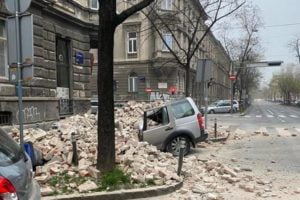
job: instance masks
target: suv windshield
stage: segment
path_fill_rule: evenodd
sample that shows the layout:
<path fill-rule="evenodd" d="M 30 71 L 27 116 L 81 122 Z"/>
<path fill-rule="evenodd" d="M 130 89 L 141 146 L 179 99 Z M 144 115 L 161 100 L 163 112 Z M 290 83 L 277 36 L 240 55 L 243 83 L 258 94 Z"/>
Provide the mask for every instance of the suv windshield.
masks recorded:
<path fill-rule="evenodd" d="M 5 166 L 10 165 L 18 161 L 22 158 L 22 152 L 18 144 L 11 138 L 2 130 L 0 128 L 0 166 Z"/>

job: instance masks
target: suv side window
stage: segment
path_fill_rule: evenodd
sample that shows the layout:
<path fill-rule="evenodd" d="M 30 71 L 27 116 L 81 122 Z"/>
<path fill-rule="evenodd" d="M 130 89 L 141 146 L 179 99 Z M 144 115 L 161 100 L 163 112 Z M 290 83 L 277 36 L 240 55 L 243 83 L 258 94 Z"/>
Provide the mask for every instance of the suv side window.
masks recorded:
<path fill-rule="evenodd" d="M 162 108 L 155 109 L 147 112 L 147 127 L 149 127 L 149 129 L 164 125 L 168 124 L 169 123 L 169 119 L 168 112 L 166 107 L 160 107 Z"/>
<path fill-rule="evenodd" d="M 191 116 L 195 114 L 195 112 L 193 108 L 189 102 L 187 101 L 189 100 L 185 100 L 185 101 L 178 102 L 171 105 L 171 107 L 176 119 L 178 119 L 187 117 Z"/>

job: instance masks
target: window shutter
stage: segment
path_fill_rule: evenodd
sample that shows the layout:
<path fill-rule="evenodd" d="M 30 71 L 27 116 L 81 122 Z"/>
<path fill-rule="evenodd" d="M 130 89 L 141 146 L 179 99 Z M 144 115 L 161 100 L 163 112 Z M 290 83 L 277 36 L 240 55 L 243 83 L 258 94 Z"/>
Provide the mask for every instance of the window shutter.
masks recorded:
<path fill-rule="evenodd" d="M 138 92 L 138 77 L 134 77 L 133 80 L 133 92 Z"/>

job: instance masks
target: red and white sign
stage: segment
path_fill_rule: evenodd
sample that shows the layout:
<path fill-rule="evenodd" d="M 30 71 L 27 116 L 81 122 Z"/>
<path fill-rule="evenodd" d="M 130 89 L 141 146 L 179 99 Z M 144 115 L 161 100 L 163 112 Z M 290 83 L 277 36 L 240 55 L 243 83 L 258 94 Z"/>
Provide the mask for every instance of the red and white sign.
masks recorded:
<path fill-rule="evenodd" d="M 233 81 L 234 80 L 236 80 L 236 75 L 232 74 L 230 76 L 229 74 L 229 79 Z"/>
<path fill-rule="evenodd" d="M 176 91 L 176 87 L 174 86 L 170 86 L 168 90 L 170 94 L 171 93 L 174 93 L 175 95 Z"/>
<path fill-rule="evenodd" d="M 151 88 L 147 88 L 146 87 L 145 92 L 150 93 L 152 92 L 152 89 Z"/>

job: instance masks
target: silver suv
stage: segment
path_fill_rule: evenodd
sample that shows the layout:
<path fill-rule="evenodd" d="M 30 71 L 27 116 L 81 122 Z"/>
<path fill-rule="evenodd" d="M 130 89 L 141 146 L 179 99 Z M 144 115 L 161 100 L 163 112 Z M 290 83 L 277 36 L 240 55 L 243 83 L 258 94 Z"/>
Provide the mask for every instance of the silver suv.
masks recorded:
<path fill-rule="evenodd" d="M 207 134 L 204 129 L 203 120 L 202 116 L 194 102 L 191 98 L 187 98 L 180 100 L 166 103 L 165 106 L 145 111 L 143 119 L 139 126 L 139 137 L 140 141 L 146 141 L 151 144 L 157 146 L 160 150 L 169 152 L 176 156 L 179 155 L 179 152 L 181 141 L 184 141 L 186 147 L 184 153 L 187 154 L 190 150 L 192 144 L 194 148 L 196 143 L 203 141 L 207 138 Z"/>
<path fill-rule="evenodd" d="M 0 128 L 0 200 L 41 200 L 40 188 L 37 182 L 33 178 L 33 171 L 32 167 L 31 160 L 28 155 L 22 151 L 19 145 Z"/>

